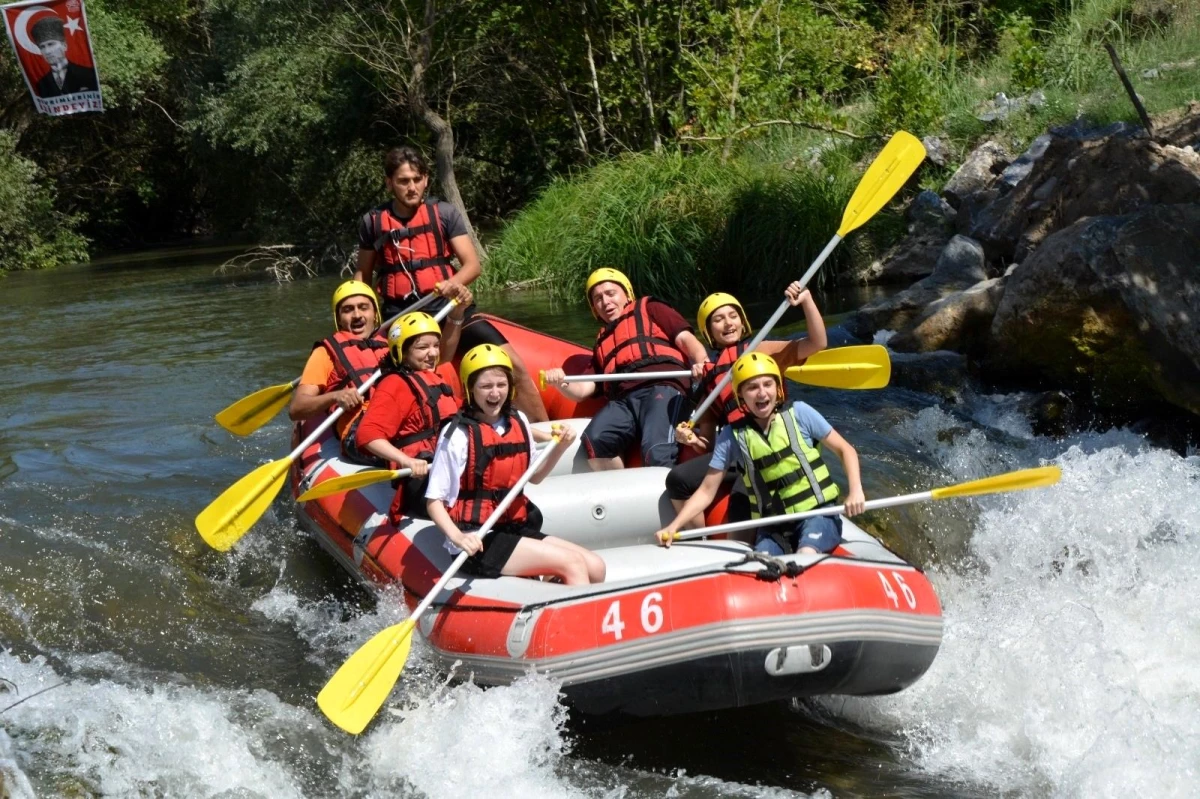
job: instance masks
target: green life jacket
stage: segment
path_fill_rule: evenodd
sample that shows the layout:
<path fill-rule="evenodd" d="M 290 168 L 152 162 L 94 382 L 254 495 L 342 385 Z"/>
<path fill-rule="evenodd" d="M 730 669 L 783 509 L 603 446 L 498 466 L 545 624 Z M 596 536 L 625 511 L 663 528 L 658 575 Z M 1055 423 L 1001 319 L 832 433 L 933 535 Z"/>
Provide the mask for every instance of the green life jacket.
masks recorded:
<path fill-rule="evenodd" d="M 739 446 L 744 470 L 743 478 L 750 501 L 752 518 L 760 518 L 765 515 L 804 512 L 838 499 L 839 491 L 821 457 L 819 445 L 809 446 L 801 435 L 793 407 L 789 406 L 773 415 L 765 435 L 749 415 L 732 425 L 732 432 Z"/>

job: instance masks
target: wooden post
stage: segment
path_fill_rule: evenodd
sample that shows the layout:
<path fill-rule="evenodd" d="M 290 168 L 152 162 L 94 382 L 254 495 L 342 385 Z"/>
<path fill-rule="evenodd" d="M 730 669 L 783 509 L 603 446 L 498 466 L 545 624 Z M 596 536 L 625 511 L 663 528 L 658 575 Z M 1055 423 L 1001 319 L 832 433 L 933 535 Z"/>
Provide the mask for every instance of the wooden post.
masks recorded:
<path fill-rule="evenodd" d="M 1148 138 L 1154 139 L 1152 123 L 1129 78 L 1121 63 L 1119 58 L 1113 46 L 1106 42 L 1104 46 L 1110 57 L 1116 71 L 1142 122 Z"/>

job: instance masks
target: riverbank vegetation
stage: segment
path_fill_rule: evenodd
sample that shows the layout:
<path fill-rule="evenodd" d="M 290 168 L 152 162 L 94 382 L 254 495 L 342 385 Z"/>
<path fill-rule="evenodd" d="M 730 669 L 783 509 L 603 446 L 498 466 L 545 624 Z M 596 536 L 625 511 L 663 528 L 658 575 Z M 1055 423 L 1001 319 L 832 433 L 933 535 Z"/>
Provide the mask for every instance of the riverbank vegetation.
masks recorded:
<path fill-rule="evenodd" d="M 73 119 L 37 117 L 9 53 L 0 64 L 0 269 L 30 268 L 77 260 L 85 251 L 134 246 L 195 235 L 239 235 L 311 246 L 339 264 L 353 248 L 356 215 L 383 197 L 379 161 L 385 148 L 415 142 L 437 163 L 439 194 L 463 205 L 475 223 L 497 226 L 486 272 L 492 285 L 538 281 L 560 290 L 601 262 L 622 265 L 650 292 L 695 294 L 717 285 L 749 291 L 798 271 L 832 234 L 861 164 L 898 127 L 942 141 L 944 166 L 925 166 L 917 180 L 935 188 L 981 137 L 1000 137 L 1017 149 L 1047 127 L 1084 115 L 1095 124 L 1134 117 L 1101 44 L 1113 43 L 1152 113 L 1194 99 L 1200 68 L 1200 11 L 1188 0 L 894 0 L 699 0 L 650 6 L 625 0 L 575 0 L 547 5 L 485 0 L 400 0 L 352 3 L 327 0 L 91 0 L 87 6 L 108 111 Z M 894 214 L 860 232 L 823 277 L 836 280 L 839 266 L 873 256 L 903 224 Z M 1025 102 L 995 102 L 997 91 Z"/>

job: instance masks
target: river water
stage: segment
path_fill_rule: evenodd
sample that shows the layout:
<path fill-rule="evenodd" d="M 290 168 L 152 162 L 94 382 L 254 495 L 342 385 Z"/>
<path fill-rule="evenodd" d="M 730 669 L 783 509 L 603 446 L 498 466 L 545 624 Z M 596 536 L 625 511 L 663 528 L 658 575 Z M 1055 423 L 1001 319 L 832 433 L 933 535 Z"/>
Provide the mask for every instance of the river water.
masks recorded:
<path fill-rule="evenodd" d="M 945 643 L 930 672 L 912 688 L 892 697 L 824 699 L 688 717 L 595 726 L 569 718 L 551 681 L 535 677 L 492 691 L 444 683 L 417 645 L 389 710 L 358 739 L 329 726 L 312 699 L 329 675 L 368 636 L 403 617 L 395 595 L 375 601 L 299 530 L 292 501 L 282 498 L 231 554 L 213 553 L 196 535 L 192 519 L 209 501 L 253 467 L 287 452 L 286 417 L 241 440 L 216 427 L 211 414 L 243 395 L 297 375 L 309 346 L 329 330 L 332 277 L 279 285 L 256 276 L 213 273 L 225 253 L 190 251 L 185 258 L 168 252 L 0 280 L 0 679 L 0 783 L 0 796 L 460 797 L 1145 796 L 1195 795 L 1200 759 L 1200 459 L 1157 448 L 1131 431 L 1113 430 L 1054 440 L 1031 434 L 1020 396 L 988 396 L 967 389 L 955 405 L 906 389 L 854 393 L 810 390 L 805 394 L 860 451 L 868 499 L 1045 463 L 1062 465 L 1063 482 L 1050 490 L 908 507 L 869 516 L 869 526 L 902 554 L 928 569 L 945 607 Z M 583 341 L 595 331 L 586 311 L 530 298 L 484 298 L 485 307 L 538 328 Z"/>

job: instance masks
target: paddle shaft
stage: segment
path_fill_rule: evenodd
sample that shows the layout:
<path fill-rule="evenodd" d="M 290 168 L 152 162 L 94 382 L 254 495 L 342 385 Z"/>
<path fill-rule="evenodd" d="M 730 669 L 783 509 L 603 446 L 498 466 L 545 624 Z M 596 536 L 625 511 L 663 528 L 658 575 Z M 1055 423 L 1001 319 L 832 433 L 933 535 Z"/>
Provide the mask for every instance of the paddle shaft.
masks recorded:
<path fill-rule="evenodd" d="M 313 443 L 332 425 L 344 414 L 346 409 L 339 407 L 308 436 L 287 456 L 288 461 L 294 459 Z M 356 388 L 357 393 L 362 397 L 382 377 L 382 369 L 377 369 L 364 383 Z M 434 319 L 440 323 L 450 312 L 456 304 L 452 301 L 437 313 Z M 431 293 L 418 302 L 418 305 L 436 295 Z"/>
<path fill-rule="evenodd" d="M 677 370 L 679 371 L 645 372 L 598 374 L 569 375 L 564 377 L 561 382 L 567 383 L 586 382 L 603 382 L 638 381 L 658 379 L 680 379 L 693 377 L 691 371 Z"/>
<path fill-rule="evenodd" d="M 839 514 L 844 512 L 845 505 L 827 507 L 808 511 L 729 523 L 676 533 L 672 540 L 685 540 L 723 533 L 740 531 L 801 520 L 818 516 Z M 935 499 L 932 490 L 916 493 L 866 501 L 863 510 L 873 510 Z"/>
<path fill-rule="evenodd" d="M 732 370 L 729 370 L 704 400 L 690 416 L 689 425 L 693 425 L 709 408 L 732 381 Z M 801 292 L 827 259 L 842 239 L 841 235 L 835 234 L 799 281 Z M 789 301 L 785 299 L 750 342 L 746 349 L 747 353 L 754 351 L 778 322 L 790 306 Z"/>
<path fill-rule="evenodd" d="M 403 624 L 397 625 L 400 629 L 396 636 L 395 645 L 399 646 L 406 634 L 410 635 L 418 620 L 437 598 L 450 580 L 454 577 L 470 556 L 464 549 L 456 558 L 448 569 L 429 591 Z M 536 472 L 549 456 L 554 448 L 551 446 L 544 449 L 534 460 L 514 485 L 478 531 L 473 531 L 482 538 L 488 535 L 504 513 Z M 390 646 L 383 656 L 378 657 L 372 667 L 359 682 L 348 698 L 347 705 L 354 702 L 370 682 L 375 679 L 396 649 Z"/>

